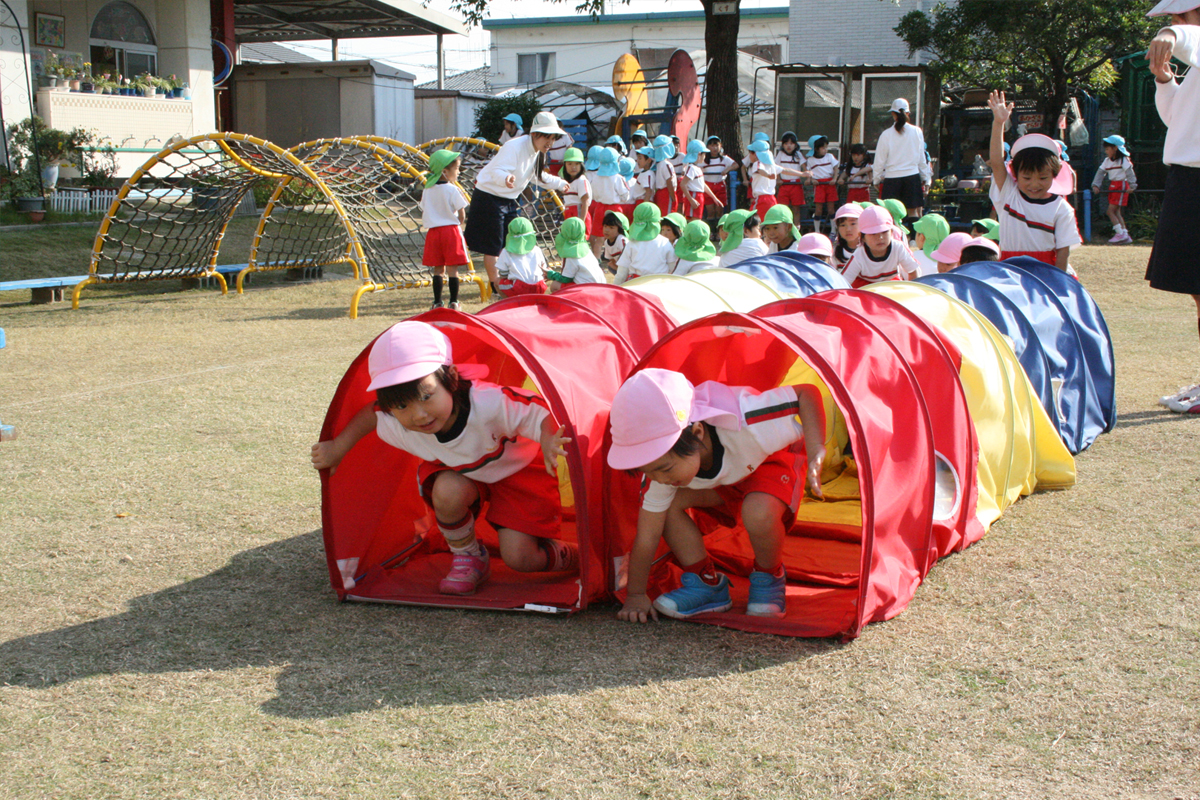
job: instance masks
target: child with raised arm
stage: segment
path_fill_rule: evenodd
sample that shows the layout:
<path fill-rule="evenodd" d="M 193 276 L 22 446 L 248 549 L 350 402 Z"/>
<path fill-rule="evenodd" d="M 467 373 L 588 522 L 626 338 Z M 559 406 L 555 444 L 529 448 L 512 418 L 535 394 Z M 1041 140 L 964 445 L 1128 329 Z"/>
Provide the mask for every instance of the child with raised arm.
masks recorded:
<path fill-rule="evenodd" d="M 436 152 L 430 157 L 429 171 L 421 197 L 422 226 L 426 231 L 422 264 L 433 269 L 433 308 L 443 307 L 442 298 L 443 283 L 449 283 L 449 308 L 459 310 L 458 293 L 459 286 L 458 269 L 464 266 L 469 273 L 471 264 L 463 236 L 462 225 L 465 221 L 465 210 L 468 204 L 466 197 L 456 183 L 460 166 L 459 153 L 444 149 Z"/>
<path fill-rule="evenodd" d="M 989 196 L 995 206 L 1000 224 L 1000 244 L 1002 259 L 1025 254 L 1068 272 L 1070 249 L 1082 243 L 1076 224 L 1074 211 L 1062 196 L 1072 191 L 1073 178 L 1058 155 L 1058 148 L 1050 138 L 1041 134 L 1026 134 L 1011 146 L 1011 163 L 1005 164 L 1003 145 L 1004 130 L 1014 107 L 1006 102 L 1004 92 L 993 91 L 988 98 L 993 115 L 989 164 L 993 173 Z"/>
<path fill-rule="evenodd" d="M 333 439 L 316 443 L 310 452 L 314 469 L 334 469 L 358 441 L 374 430 L 383 442 L 423 459 L 418 469 L 419 494 L 435 515 L 438 525 L 453 555 L 451 570 L 438 586 L 441 594 L 472 595 L 490 574 L 489 553 L 475 537 L 475 521 L 483 503 L 488 507 L 487 520 L 498 533 L 501 559 L 512 569 L 523 572 L 574 570 L 578 565 L 578 548 L 560 539 L 561 505 L 555 466 L 559 455 L 565 455 L 565 427 L 557 427 L 542 398 L 515 388 L 473 383 L 453 364 L 451 343 L 444 333 L 427 323 L 409 320 L 392 326 L 374 342 L 368 358 L 369 390 L 376 392 L 376 402 L 363 407 Z"/>
<path fill-rule="evenodd" d="M 1107 177 L 1109 184 L 1107 215 L 1114 228 L 1114 235 L 1108 242 L 1114 244 L 1129 243 L 1133 241 L 1124 225 L 1123 208 L 1128 205 L 1129 192 L 1136 191 L 1137 180 L 1124 138 L 1118 135 L 1113 135 L 1103 139 L 1103 146 L 1106 157 L 1098 168 L 1092 183 L 1093 194 L 1099 194 L 1103 179 Z"/>
<path fill-rule="evenodd" d="M 721 508 L 744 525 L 755 557 L 746 614 L 779 618 L 786 614 L 786 577 L 782 556 L 783 543 L 807 484 L 814 497 L 822 497 L 820 479 L 825 453 L 824 407 L 818 390 L 811 385 L 785 386 L 763 392 L 709 381 L 694 387 L 680 372 L 645 368 L 628 379 L 615 396 L 611 411 L 612 444 L 607 457 L 610 468 L 638 471 L 648 480 L 628 564 L 627 597 L 618 617 L 624 621 L 645 622 L 661 613 L 679 619 L 730 610 L 729 579 L 718 572 L 706 550 L 700 530 L 687 511 L 693 508 Z M 647 594 L 649 572 L 660 542 L 664 537 L 683 570 L 682 587 L 651 600 Z M 806 469 L 790 448 L 803 440 L 807 463 Z"/>

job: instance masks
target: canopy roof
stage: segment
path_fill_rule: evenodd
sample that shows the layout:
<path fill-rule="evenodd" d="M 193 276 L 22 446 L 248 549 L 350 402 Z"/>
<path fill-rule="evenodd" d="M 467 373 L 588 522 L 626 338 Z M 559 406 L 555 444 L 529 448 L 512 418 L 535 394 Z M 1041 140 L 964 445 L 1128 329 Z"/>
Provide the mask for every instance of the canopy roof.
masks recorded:
<path fill-rule="evenodd" d="M 340 39 L 468 33 L 465 26 L 458 18 L 424 7 L 413 0 L 270 0 L 262 3 L 251 0 L 233 0 L 236 38 L 240 43 L 309 40 L 316 38 Z"/>

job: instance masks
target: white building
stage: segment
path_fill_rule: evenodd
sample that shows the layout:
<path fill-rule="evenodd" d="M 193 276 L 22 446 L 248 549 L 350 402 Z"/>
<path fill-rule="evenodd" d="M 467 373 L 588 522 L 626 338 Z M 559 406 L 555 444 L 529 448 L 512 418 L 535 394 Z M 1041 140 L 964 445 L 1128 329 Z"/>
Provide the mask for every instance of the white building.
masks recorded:
<path fill-rule="evenodd" d="M 840 0 L 836 4 L 821 0 L 790 0 L 788 14 L 789 29 L 787 63 L 832 66 L 863 64 L 898 66 L 906 65 L 919 66 L 929 62 L 928 55 L 920 52 L 910 56 L 907 46 L 894 31 L 903 16 L 912 11 L 931 12 L 939 0 Z"/>
<path fill-rule="evenodd" d="M 564 5 L 564 14 L 554 17 L 485 20 L 482 27 L 491 33 L 491 62 L 494 88 L 499 91 L 516 87 L 535 86 L 555 79 L 601 88 L 611 88 L 613 65 L 622 54 L 633 53 L 647 73 L 665 69 L 674 50 L 703 51 L 705 22 L 703 9 L 643 14 L 604 14 L 594 19 L 589 15 L 570 13 Z M 739 49 L 778 63 L 788 54 L 788 8 L 782 7 L 746 9 L 740 11 Z M 829 10 L 821 13 L 828 29 Z"/>

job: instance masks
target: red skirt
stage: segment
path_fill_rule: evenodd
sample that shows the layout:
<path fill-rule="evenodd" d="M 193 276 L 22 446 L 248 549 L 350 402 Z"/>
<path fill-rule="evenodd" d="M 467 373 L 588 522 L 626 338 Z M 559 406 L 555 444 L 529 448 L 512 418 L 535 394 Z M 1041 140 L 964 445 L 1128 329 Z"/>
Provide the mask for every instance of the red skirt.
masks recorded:
<path fill-rule="evenodd" d="M 777 204 L 776 195 L 761 195 L 756 198 L 755 203 L 755 209 L 760 220 L 764 218 L 768 210 Z"/>
<path fill-rule="evenodd" d="M 848 189 L 847 199 L 847 203 L 870 202 L 870 195 L 868 187 L 856 187 Z"/>
<path fill-rule="evenodd" d="M 1128 186 L 1127 182 L 1121 181 L 1110 181 L 1108 199 L 1108 204 L 1123 207 L 1128 205 L 1129 194 L 1126 190 Z"/>

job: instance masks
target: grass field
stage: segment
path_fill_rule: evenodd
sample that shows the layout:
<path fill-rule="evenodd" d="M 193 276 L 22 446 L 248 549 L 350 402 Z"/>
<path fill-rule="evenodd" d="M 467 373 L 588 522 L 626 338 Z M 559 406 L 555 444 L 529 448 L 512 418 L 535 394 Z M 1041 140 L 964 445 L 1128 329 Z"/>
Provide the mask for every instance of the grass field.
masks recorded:
<path fill-rule="evenodd" d="M 938 563 L 905 613 L 848 643 L 753 635 L 670 621 L 639 627 L 618 623 L 609 605 L 568 618 L 338 604 L 330 587 L 320 539 L 319 484 L 307 457 L 337 383 L 353 357 L 386 326 L 428 306 L 425 291 L 386 292 L 365 297 L 358 321 L 347 319 L 351 281 L 258 284 L 242 296 L 178 290 L 178 282 L 87 290 L 82 307 L 27 305 L 28 294 L 0 294 L 0 320 L 9 344 L 0 353 L 0 419 L 19 428 L 18 440 L 0 443 L 0 588 L 0 798 L 955 798 L 1200 798 L 1200 415 L 1181 418 L 1154 405 L 1198 370 L 1192 300 L 1148 291 L 1141 279 L 1147 248 L 1085 247 L 1076 265 L 1112 329 L 1118 366 L 1118 426 L 1078 458 L 1079 485 L 1017 502 L 978 545 Z M 26 267 L 64 275 L 87 270 L 65 261 Z"/>

